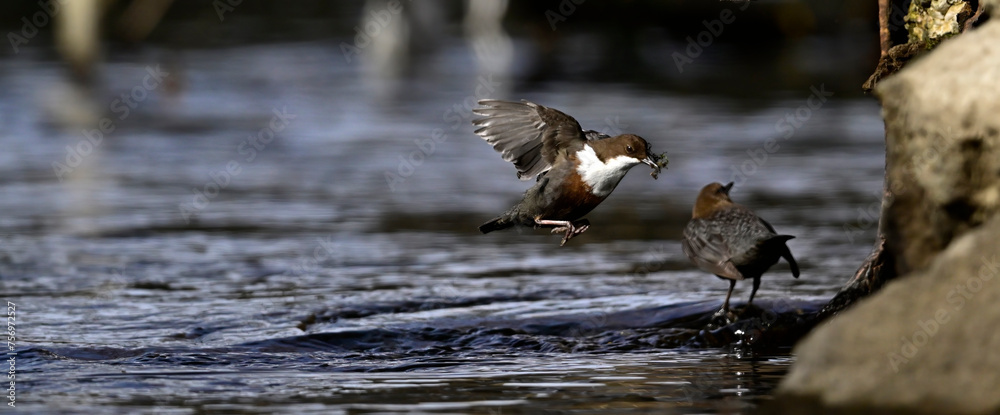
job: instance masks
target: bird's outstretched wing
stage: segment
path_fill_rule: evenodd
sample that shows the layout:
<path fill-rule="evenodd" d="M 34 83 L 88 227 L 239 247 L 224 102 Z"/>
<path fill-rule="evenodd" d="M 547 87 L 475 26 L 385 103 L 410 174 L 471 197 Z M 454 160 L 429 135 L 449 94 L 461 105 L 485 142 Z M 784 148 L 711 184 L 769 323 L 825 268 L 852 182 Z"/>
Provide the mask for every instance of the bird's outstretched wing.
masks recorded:
<path fill-rule="evenodd" d="M 493 146 L 496 151 L 500 152 L 504 160 L 514 163 L 518 178 L 526 180 L 548 170 L 560 155 L 580 149 L 587 139 L 578 122 L 573 118 L 557 110 L 526 101 L 515 102 L 487 99 L 477 102 L 483 107 L 475 109 L 472 113 L 486 117 L 474 120 L 473 124 L 479 127 L 475 132 Z"/>
<path fill-rule="evenodd" d="M 731 261 L 732 255 L 730 248 L 721 235 L 712 231 L 705 221 L 698 219 L 693 219 L 683 231 L 682 249 L 689 259 L 701 269 L 721 277 L 736 280 L 743 280 L 744 277 Z"/>

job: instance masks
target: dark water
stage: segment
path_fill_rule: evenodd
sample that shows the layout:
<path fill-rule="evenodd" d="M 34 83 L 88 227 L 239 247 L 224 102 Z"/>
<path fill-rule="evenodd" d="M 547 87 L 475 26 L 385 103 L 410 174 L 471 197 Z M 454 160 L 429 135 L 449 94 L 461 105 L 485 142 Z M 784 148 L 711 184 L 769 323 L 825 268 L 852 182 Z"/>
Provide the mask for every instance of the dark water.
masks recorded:
<path fill-rule="evenodd" d="M 531 99 L 573 114 L 586 129 L 635 131 L 669 154 L 670 166 L 655 182 L 641 165 L 628 175 L 611 198 L 589 216 L 593 228 L 561 248 L 557 236 L 531 231 L 479 235 L 475 226 L 507 208 L 528 185 L 471 131 L 468 111 L 453 109 L 474 95 L 479 81 L 463 45 L 452 45 L 430 59 L 426 73 L 400 80 L 390 91 L 373 91 L 358 65 L 346 63 L 330 45 L 303 43 L 175 53 L 162 69 L 172 74 L 121 120 L 113 101 L 136 87 L 164 55 L 153 52 L 109 57 L 96 92 L 80 97 L 71 92 L 60 67 L 32 54 L 0 61 L 0 195 L 0 290 L 17 308 L 17 409 L 33 413 L 271 413 L 522 413 L 543 410 L 588 413 L 665 413 L 746 412 L 767 399 L 793 359 L 786 347 L 764 351 L 705 346 L 702 316 L 720 306 L 728 284 L 691 268 L 677 241 L 698 188 L 711 181 L 730 181 L 734 167 L 743 168 L 732 197 L 755 208 L 781 232 L 799 236 L 789 243 L 803 270 L 796 281 L 780 263 L 766 276 L 758 297 L 766 308 L 812 310 L 834 294 L 868 251 L 873 217 L 858 211 L 877 203 L 883 168 L 882 127 L 876 102 L 838 91 L 817 109 L 801 110 L 812 92 L 807 87 L 738 100 L 715 96 L 680 96 L 626 84 L 551 83 L 526 91 L 498 77 L 495 97 Z M 114 128 L 73 168 L 65 147 L 79 147 L 101 115 L 113 120 Z M 749 284 L 739 284 L 733 298 L 742 303 L 749 294 Z M 765 140 L 776 137 L 778 148 L 763 159 Z M 799 128 L 779 121 L 799 109 Z M 427 142 L 437 128 L 447 135 L 432 147 Z M 52 163 L 72 168 L 60 180 Z"/>

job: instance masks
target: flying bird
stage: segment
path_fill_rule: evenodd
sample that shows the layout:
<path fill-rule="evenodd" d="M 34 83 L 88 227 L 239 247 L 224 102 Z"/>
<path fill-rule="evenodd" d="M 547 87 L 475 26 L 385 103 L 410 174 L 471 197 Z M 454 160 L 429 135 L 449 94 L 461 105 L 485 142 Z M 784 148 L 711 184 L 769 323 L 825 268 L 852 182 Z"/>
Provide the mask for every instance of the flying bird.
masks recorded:
<path fill-rule="evenodd" d="M 553 226 L 552 233 L 565 233 L 560 245 L 589 229 L 589 220 L 582 218 L 607 198 L 630 169 L 639 164 L 646 164 L 653 168 L 652 177 L 656 178 L 665 162 L 651 152 L 649 142 L 635 134 L 623 134 L 612 137 L 592 130 L 584 131 L 576 120 L 563 112 L 527 101 L 515 102 L 488 99 L 479 101 L 480 108 L 475 109 L 472 113 L 485 117 L 472 121 L 479 128 L 474 132 L 487 141 L 505 160 L 513 163 L 521 180 L 536 179 L 536 183 L 525 192 L 521 201 L 499 216 L 480 226 L 479 230 L 483 233 L 519 226 L 536 228 Z"/>

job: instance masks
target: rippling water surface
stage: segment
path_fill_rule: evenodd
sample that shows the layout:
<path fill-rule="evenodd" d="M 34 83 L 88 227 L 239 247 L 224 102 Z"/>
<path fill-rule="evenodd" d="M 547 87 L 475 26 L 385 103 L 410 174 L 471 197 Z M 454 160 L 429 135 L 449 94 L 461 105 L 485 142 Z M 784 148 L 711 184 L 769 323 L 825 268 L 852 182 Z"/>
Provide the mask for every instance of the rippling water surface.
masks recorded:
<path fill-rule="evenodd" d="M 679 238 L 697 190 L 707 182 L 737 180 L 732 196 L 755 209 L 781 232 L 799 236 L 789 243 L 803 270 L 801 279 L 791 279 L 783 262 L 766 275 L 758 296 L 761 305 L 778 310 L 813 310 L 834 294 L 867 253 L 874 231 L 864 209 L 879 202 L 883 162 L 881 121 L 874 100 L 833 96 L 785 136 L 779 121 L 808 102 L 809 89 L 739 100 L 710 96 L 680 96 L 630 85 L 553 83 L 529 91 L 501 82 L 500 97 L 530 99 L 568 112 L 589 129 L 621 128 L 648 138 L 656 152 L 669 151 L 670 166 L 655 182 L 641 165 L 629 174 L 612 197 L 589 216 L 593 228 L 561 248 L 557 236 L 526 230 L 479 235 L 475 227 L 512 204 L 526 186 L 489 146 L 473 135 L 467 111 L 450 112 L 474 93 L 478 75 L 457 64 L 466 52 L 442 52 L 430 61 L 428 73 L 403 81 L 390 96 L 370 94 L 357 67 L 346 63 L 333 47 L 305 43 L 186 52 L 169 68 L 173 84 L 155 90 L 123 119 L 108 111 L 115 97 L 141 83 L 153 56 L 111 57 L 103 69 L 103 87 L 86 99 L 116 125 L 61 181 L 53 169 L 96 123 L 66 121 L 80 104 L 58 68 L 40 56 L 1 61 L 0 151 L 0 285 L 5 299 L 17 305 L 17 406 L 31 413 L 229 412 L 348 413 L 427 412 L 521 413 L 543 410 L 589 413 L 669 413 L 744 412 L 766 401 L 793 359 L 787 347 L 765 350 L 705 346 L 704 316 L 720 306 L 728 284 L 691 268 L 680 249 Z M 739 284 L 733 298 L 744 303 L 750 284 Z M 775 153 L 759 152 L 768 138 L 778 138 Z M 436 128 L 447 135 L 431 149 L 427 143 Z M 274 140 L 252 140 L 263 132 L 274 131 Z"/>

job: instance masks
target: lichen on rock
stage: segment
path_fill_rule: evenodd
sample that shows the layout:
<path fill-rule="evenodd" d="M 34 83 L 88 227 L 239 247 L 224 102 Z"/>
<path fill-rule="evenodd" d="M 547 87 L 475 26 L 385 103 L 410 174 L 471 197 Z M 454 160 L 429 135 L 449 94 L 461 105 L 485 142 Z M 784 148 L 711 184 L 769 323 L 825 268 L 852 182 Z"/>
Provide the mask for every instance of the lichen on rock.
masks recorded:
<path fill-rule="evenodd" d="M 910 5 L 909 11 L 905 17 L 905 26 L 909 34 L 908 42 L 923 45 L 929 49 L 945 39 L 961 32 L 964 19 L 971 15 L 972 9 L 966 1 L 962 0 L 913 0 Z"/>

